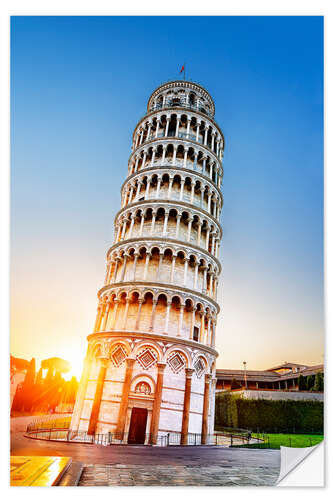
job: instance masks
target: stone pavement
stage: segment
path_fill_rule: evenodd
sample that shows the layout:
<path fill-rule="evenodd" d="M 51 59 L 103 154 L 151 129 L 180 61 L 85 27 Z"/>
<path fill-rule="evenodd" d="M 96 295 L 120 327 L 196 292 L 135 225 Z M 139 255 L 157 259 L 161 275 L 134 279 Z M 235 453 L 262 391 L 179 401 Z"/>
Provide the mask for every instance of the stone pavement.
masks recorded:
<path fill-rule="evenodd" d="M 251 467 L 244 466 L 240 467 L 215 465 L 186 465 L 182 466 L 158 465 L 148 465 L 144 466 L 119 464 L 109 465 L 101 465 L 87 464 L 84 468 L 83 473 L 79 482 L 79 486 L 273 486 L 279 475 L 279 467 L 267 467 L 263 466 Z"/>

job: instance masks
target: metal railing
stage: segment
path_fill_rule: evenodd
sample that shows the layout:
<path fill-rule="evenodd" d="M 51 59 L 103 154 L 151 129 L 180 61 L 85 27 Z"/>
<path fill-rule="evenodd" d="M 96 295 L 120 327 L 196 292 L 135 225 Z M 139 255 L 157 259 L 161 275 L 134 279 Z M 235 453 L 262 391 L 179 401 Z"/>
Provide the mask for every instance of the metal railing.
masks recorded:
<path fill-rule="evenodd" d="M 202 445 L 202 435 L 198 433 L 188 433 L 184 440 L 181 432 L 160 433 L 154 436 L 150 434 L 145 434 L 138 442 L 128 433 L 119 433 L 115 432 L 99 433 L 93 435 L 89 434 L 85 431 L 74 431 L 69 429 L 70 422 L 70 418 L 47 418 L 45 419 L 38 419 L 27 426 L 26 435 L 31 438 L 45 440 L 67 441 L 67 442 L 102 445 L 105 446 L 117 444 L 152 444 L 163 447 L 170 446 L 178 446 L 182 445 L 193 446 Z M 248 444 L 256 442 L 262 442 L 263 440 L 259 438 L 253 439 L 250 432 L 246 430 L 225 428 L 221 431 L 208 435 L 204 444 L 208 445 L 223 446 L 227 447 Z"/>

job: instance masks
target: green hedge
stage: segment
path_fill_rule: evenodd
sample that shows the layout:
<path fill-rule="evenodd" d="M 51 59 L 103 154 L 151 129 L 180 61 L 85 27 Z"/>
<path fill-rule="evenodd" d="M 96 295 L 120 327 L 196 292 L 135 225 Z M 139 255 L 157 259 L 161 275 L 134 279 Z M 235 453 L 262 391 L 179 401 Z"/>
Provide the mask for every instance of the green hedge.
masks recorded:
<path fill-rule="evenodd" d="M 220 427 L 237 427 L 250 429 L 255 432 L 267 432 L 275 433 L 279 432 L 300 433 L 323 433 L 323 402 L 319 401 L 305 401 L 279 400 L 275 401 L 262 399 L 258 400 L 245 399 L 239 395 L 227 392 L 216 394 L 215 419 L 215 426 L 217 430 Z"/>

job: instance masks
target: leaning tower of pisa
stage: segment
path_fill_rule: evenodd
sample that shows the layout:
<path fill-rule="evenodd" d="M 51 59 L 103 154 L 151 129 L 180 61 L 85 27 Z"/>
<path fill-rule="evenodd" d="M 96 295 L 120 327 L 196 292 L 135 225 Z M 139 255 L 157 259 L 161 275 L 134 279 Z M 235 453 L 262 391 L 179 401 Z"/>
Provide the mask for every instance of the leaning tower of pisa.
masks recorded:
<path fill-rule="evenodd" d="M 161 436 L 168 434 L 181 444 L 190 444 L 192 437 L 206 445 L 214 429 L 215 365 L 217 354 L 215 348 L 217 315 L 220 309 L 216 301 L 218 281 L 221 270 L 219 253 L 222 231 L 219 221 L 223 200 L 221 190 L 224 137 L 214 118 L 215 107 L 212 98 L 202 86 L 188 81 L 172 81 L 159 86 L 149 98 L 146 115 L 140 119 L 134 131 L 126 178 L 121 188 L 121 207 L 115 218 L 115 235 L 113 245 L 108 249 L 105 283 L 98 293 L 98 308 L 93 332 L 88 337 L 88 348 L 71 424 L 72 431 L 86 431 L 89 435 L 111 432 L 115 439 L 127 443 L 156 444 Z"/>

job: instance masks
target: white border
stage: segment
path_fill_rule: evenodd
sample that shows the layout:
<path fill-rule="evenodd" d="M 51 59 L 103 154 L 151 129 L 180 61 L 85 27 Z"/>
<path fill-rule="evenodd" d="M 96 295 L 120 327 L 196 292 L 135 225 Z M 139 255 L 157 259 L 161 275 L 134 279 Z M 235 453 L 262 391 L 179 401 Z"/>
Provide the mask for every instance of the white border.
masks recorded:
<path fill-rule="evenodd" d="M 146 1 L 124 1 L 117 3 L 96 0 L 92 2 L 61 0 L 55 2 L 29 1 L 5 1 L 0 5 L 1 19 L 0 29 L 1 43 L 1 99 L 0 103 L 1 129 L 0 199 L 1 247 L 0 263 L 1 283 L 0 309 L 1 333 L 1 361 L 2 377 L 0 386 L 1 408 L 1 473 L 0 482 L 2 490 L 10 496 L 22 495 L 26 496 L 57 495 L 57 488 L 46 490 L 41 488 L 9 489 L 7 468 L 9 443 L 8 420 L 9 384 L 5 384 L 9 379 L 9 301 L 8 294 L 9 274 L 8 270 L 9 254 L 9 128 L 9 15 L 189 15 L 264 15 L 325 15 L 325 86 L 326 90 L 325 109 L 326 118 L 325 129 L 326 144 L 325 159 L 325 216 L 325 248 L 326 256 L 333 253 L 332 230 L 329 232 L 328 221 L 332 206 L 328 195 L 332 192 L 332 177 L 327 166 L 329 162 L 329 119 L 330 103 L 328 90 L 332 84 L 332 68 L 330 48 L 333 36 L 331 17 L 331 6 L 333 2 L 329 0 L 313 1 L 272 0 L 269 2 L 256 0 L 205 2 L 196 3 L 192 0 L 160 2 Z M 203 489 L 159 488 L 158 494 L 155 488 L 137 488 L 132 489 L 124 488 L 110 491 L 105 488 L 98 488 L 99 496 L 114 494 L 131 495 L 143 494 L 148 498 L 169 496 L 171 492 L 173 496 L 183 495 L 187 492 L 198 497 L 205 493 Z M 288 490 L 260 488 L 235 488 L 222 489 L 218 488 L 209 488 L 207 493 L 213 498 L 226 494 L 230 497 L 237 496 L 255 498 L 286 495 Z M 326 288 L 325 292 L 327 326 L 326 347 L 330 348 L 329 341 L 331 328 L 330 313 L 331 298 L 330 287 L 332 274 L 330 263 L 326 259 Z M 72 489 L 66 490 L 62 489 L 61 494 L 67 496 L 71 495 L 90 496 L 92 492 L 90 488 Z M 310 488 L 301 490 L 302 498 L 306 498 L 329 493 L 329 488 L 314 491 Z M 326 388 L 329 384 L 329 363 L 325 367 Z M 326 470 L 330 469 L 331 462 L 330 458 L 326 462 Z M 327 441 L 329 430 L 326 425 L 325 440 Z M 290 496 L 294 496 L 296 491 L 289 490 Z M 329 354 L 326 349 L 326 361 Z"/>

